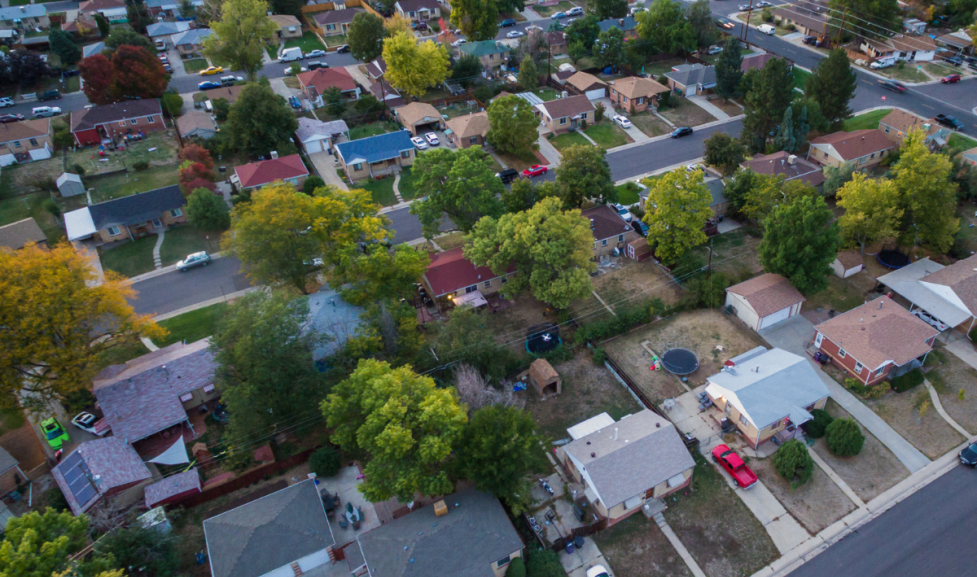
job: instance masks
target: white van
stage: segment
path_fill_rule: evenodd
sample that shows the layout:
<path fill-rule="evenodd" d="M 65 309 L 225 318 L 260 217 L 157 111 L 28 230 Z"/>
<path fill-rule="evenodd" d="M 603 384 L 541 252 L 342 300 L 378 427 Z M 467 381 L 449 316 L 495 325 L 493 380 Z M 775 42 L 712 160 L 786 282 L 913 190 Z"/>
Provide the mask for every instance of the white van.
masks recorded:
<path fill-rule="evenodd" d="M 775 26 L 768 24 L 763 24 L 758 26 L 758 30 L 763 33 L 769 35 L 774 35 L 776 31 Z"/>
<path fill-rule="evenodd" d="M 284 50 L 279 60 L 280 63 L 290 62 L 302 59 L 303 55 L 301 48 L 297 47 L 293 47 Z"/>
<path fill-rule="evenodd" d="M 208 100 L 204 102 L 204 107 L 206 112 L 209 113 L 213 113 L 213 106 L 211 101 L 209 100 Z"/>

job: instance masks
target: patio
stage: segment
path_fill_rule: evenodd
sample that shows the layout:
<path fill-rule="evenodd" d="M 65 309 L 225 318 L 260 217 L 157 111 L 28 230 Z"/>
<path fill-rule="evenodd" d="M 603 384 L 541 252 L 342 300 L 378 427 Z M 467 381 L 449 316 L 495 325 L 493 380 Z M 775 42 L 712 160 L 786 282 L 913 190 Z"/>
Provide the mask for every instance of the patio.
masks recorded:
<path fill-rule="evenodd" d="M 330 526 L 336 541 L 335 549 L 355 540 L 358 535 L 366 532 L 380 525 L 380 520 L 374 507 L 359 491 L 358 486 L 362 481 L 362 475 L 359 469 L 355 467 L 344 467 L 337 476 L 324 479 L 317 479 L 320 495 L 338 495 L 340 500 L 335 512 L 330 514 L 329 519 Z M 347 522 L 347 526 L 343 528 L 341 523 L 348 509 L 348 505 L 352 506 L 353 510 L 362 512 L 362 518 L 359 529 L 354 529 L 353 524 Z"/>

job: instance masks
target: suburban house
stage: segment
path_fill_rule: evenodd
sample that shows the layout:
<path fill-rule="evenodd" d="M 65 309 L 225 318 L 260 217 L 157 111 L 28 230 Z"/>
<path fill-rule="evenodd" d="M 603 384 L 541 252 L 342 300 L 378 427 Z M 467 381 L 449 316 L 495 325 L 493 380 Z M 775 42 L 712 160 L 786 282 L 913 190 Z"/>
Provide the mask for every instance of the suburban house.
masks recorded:
<path fill-rule="evenodd" d="M 359 86 L 346 69 L 342 67 L 335 68 L 321 68 L 311 71 L 300 73 L 297 77 L 302 88 L 314 106 L 319 107 L 324 105 L 323 94 L 333 88 L 338 88 L 345 99 L 353 100 L 358 99 L 361 92 Z"/>
<path fill-rule="evenodd" d="M 400 122 L 413 136 L 417 136 L 422 133 L 438 130 L 443 130 L 444 124 L 441 114 L 435 107 L 430 104 L 422 102 L 412 102 L 397 109 L 395 114 Z"/>
<path fill-rule="evenodd" d="M 609 87 L 610 99 L 614 106 L 622 108 L 631 114 L 646 111 L 649 107 L 656 108 L 661 94 L 669 92 L 670 89 L 649 78 L 637 77 L 630 77 L 613 81 Z"/>
<path fill-rule="evenodd" d="M 478 267 L 464 257 L 462 247 L 458 247 L 447 251 L 432 254 L 430 262 L 422 280 L 432 298 L 448 297 L 450 299 L 477 292 L 484 296 L 498 292 L 517 271 L 512 267 L 503 275 L 497 275 L 487 266 Z"/>
<path fill-rule="evenodd" d="M 927 24 L 926 22 L 915 18 L 908 18 L 903 20 L 902 27 L 903 32 L 919 35 L 925 32 Z"/>
<path fill-rule="evenodd" d="M 172 225 L 187 222 L 187 217 L 183 210 L 186 200 L 177 184 L 147 192 L 120 198 L 92 205 L 63 214 L 68 241 L 95 237 L 98 242 L 107 243 L 133 239 L 163 231 Z"/>
<path fill-rule="evenodd" d="M 355 181 L 389 174 L 403 167 L 412 165 L 415 157 L 414 148 L 409 131 L 404 130 L 383 134 L 347 142 L 340 143 L 335 145 L 340 164 L 350 181 Z"/>
<path fill-rule="evenodd" d="M 964 151 L 961 155 L 963 162 L 973 167 L 977 167 L 977 147 Z"/>
<path fill-rule="evenodd" d="M 616 422 L 605 412 L 567 429 L 572 442 L 556 450 L 557 458 L 574 478 L 586 487 L 584 494 L 600 516 L 606 519 L 608 525 L 614 524 L 639 511 L 649 500 L 662 499 L 688 485 L 691 480 L 695 462 L 676 428 L 671 422 L 652 411 L 647 409 L 625 416 Z"/>
<path fill-rule="evenodd" d="M 47 248 L 47 238 L 44 232 L 33 218 L 29 217 L 6 225 L 0 226 L 0 250 L 4 249 L 14 251 L 20 250 L 29 244 L 33 244 L 37 245 L 41 248 Z"/>
<path fill-rule="evenodd" d="M 298 38 L 302 36 L 302 26 L 298 19 L 292 15 L 275 14 L 268 17 L 277 25 L 277 35 L 279 39 Z"/>
<path fill-rule="evenodd" d="M 875 385 L 888 377 L 896 377 L 921 366 L 932 346 L 939 331 L 911 313 L 888 297 L 882 296 L 817 325 L 813 344 L 834 363 L 865 386 Z"/>
<path fill-rule="evenodd" d="M 297 154 L 280 157 L 273 151 L 269 160 L 259 161 L 240 166 L 235 166 L 231 182 L 244 190 L 257 189 L 277 181 L 282 181 L 297 188 L 301 188 L 306 178 L 310 174 L 301 157 Z"/>
<path fill-rule="evenodd" d="M 137 99 L 106 105 L 98 105 L 71 113 L 70 127 L 78 146 L 99 145 L 103 138 L 115 138 L 129 134 L 165 130 L 161 107 L 159 99 Z"/>
<path fill-rule="evenodd" d="M 237 85 L 208 90 L 206 93 L 207 98 L 213 102 L 222 99 L 226 100 L 229 105 L 234 104 L 245 87 L 247 85 L 241 84 Z"/>
<path fill-rule="evenodd" d="M 864 270 L 864 264 L 862 256 L 857 250 L 845 250 L 838 253 L 835 260 L 830 265 L 835 275 L 841 278 L 847 278 Z"/>
<path fill-rule="evenodd" d="M 829 31 L 834 29 L 828 27 L 828 14 L 829 8 L 827 3 L 812 1 L 802 1 L 787 7 L 776 8 L 772 10 L 775 23 L 783 27 L 792 25 L 803 35 L 824 38 Z"/>
<path fill-rule="evenodd" d="M 106 421 L 115 438 L 131 444 L 161 433 L 168 437 L 170 433 L 196 435 L 187 412 L 197 413 L 198 408 L 217 399 L 221 395 L 214 383 L 217 364 L 208 338 L 187 344 L 180 342 L 128 361 L 124 364 L 110 366 L 102 370 L 93 380 L 93 392 Z"/>
<path fill-rule="evenodd" d="M 387 82 L 382 80 L 372 84 L 368 90 L 378 101 L 385 103 L 388 108 L 393 109 L 406 105 L 406 100 Z"/>
<path fill-rule="evenodd" d="M 670 72 L 664 73 L 669 89 L 674 90 L 683 95 L 693 95 L 703 93 L 716 87 L 715 67 L 696 63 L 678 65 L 673 67 Z"/>
<path fill-rule="evenodd" d="M 331 152 L 332 143 L 342 136 L 349 137 L 349 130 L 345 122 L 341 120 L 325 122 L 300 116 L 298 120 L 298 128 L 295 134 L 303 150 L 308 154 L 320 152 Z"/>
<path fill-rule="evenodd" d="M 548 31 L 544 33 L 544 37 L 549 49 L 550 54 L 554 56 L 565 54 L 567 50 L 567 42 L 565 33 L 561 31 Z"/>
<path fill-rule="evenodd" d="M 84 58 L 103 52 L 105 48 L 104 42 L 99 41 L 92 44 L 86 45 L 82 47 L 82 54 Z"/>
<path fill-rule="evenodd" d="M 288 576 L 308 574 L 327 575 L 323 572 L 312 573 L 314 569 L 330 564 L 335 541 L 315 480 L 307 479 L 205 520 L 203 526 L 212 577 L 235 577 Z"/>
<path fill-rule="evenodd" d="M 477 56 L 482 63 L 484 68 L 489 69 L 497 67 L 505 63 L 511 49 L 506 45 L 501 42 L 494 40 L 486 40 L 475 42 L 467 43 L 458 47 L 458 56 L 471 55 Z"/>
<path fill-rule="evenodd" d="M 536 110 L 542 115 L 542 122 L 546 128 L 556 134 L 564 133 L 577 128 L 582 121 L 593 122 L 595 107 L 589 98 L 585 95 L 575 95 L 535 105 Z"/>
<path fill-rule="evenodd" d="M 813 187 L 818 187 L 822 185 L 825 179 L 821 166 L 814 164 L 785 151 L 780 151 L 769 155 L 757 154 L 751 159 L 740 163 L 740 167 L 750 170 L 758 174 L 769 175 L 783 175 L 785 181 L 798 180 Z"/>
<path fill-rule="evenodd" d="M 911 130 L 922 130 L 926 135 L 925 144 L 932 151 L 942 148 L 946 143 L 949 137 L 950 131 L 937 125 L 931 121 L 899 109 L 894 109 L 879 122 L 879 130 L 886 134 L 891 141 L 900 147 Z"/>
<path fill-rule="evenodd" d="M 198 29 L 192 29 L 182 33 L 172 36 L 173 43 L 180 55 L 193 55 L 202 53 L 204 40 L 213 33 L 211 29 L 207 28 L 202 28 Z"/>
<path fill-rule="evenodd" d="M 797 289 L 793 287 L 787 278 L 773 273 L 765 273 L 727 288 L 725 306 L 732 309 L 732 312 L 752 329 L 758 332 L 775 324 L 783 321 L 800 313 L 802 304 L 806 300 Z"/>
<path fill-rule="evenodd" d="M 965 28 L 955 32 L 937 37 L 935 41 L 939 46 L 964 55 L 969 55 L 974 53 L 974 45 L 968 30 Z"/>
<path fill-rule="evenodd" d="M 152 484 L 145 487 L 145 501 L 147 508 L 151 509 L 155 507 L 177 501 L 194 494 L 201 492 L 202 488 L 199 474 L 196 468 L 191 469 L 165 478 L 161 481 Z"/>
<path fill-rule="evenodd" d="M 490 127 L 487 112 L 479 112 L 453 118 L 445 122 L 446 129 L 445 134 L 454 144 L 457 148 L 466 148 L 473 145 L 484 145 L 486 136 Z"/>
<path fill-rule="evenodd" d="M 100 14 L 106 18 L 110 23 L 115 22 L 123 22 L 127 21 L 127 13 L 125 0 L 89 0 L 80 3 L 78 9 L 79 13 L 94 18 L 95 14 Z"/>
<path fill-rule="evenodd" d="M 0 494 L 6 495 L 10 492 L 15 490 L 18 486 L 27 482 L 29 477 L 20 469 L 18 461 L 4 449 L 0 446 Z"/>
<path fill-rule="evenodd" d="M 519 535 L 499 501 L 492 495 L 470 488 L 447 496 L 442 500 L 412 512 L 357 536 L 356 541 L 343 548 L 347 566 L 346 575 L 363 576 L 400 576 L 504 577 L 512 559 L 522 556 L 524 545 Z"/>
<path fill-rule="evenodd" d="M 119 494 L 152 478 L 152 474 L 135 450 L 120 435 L 82 442 L 75 450 L 52 469 L 51 473 L 63 493 L 72 512 L 77 516 L 82 515 L 102 499 Z"/>
<path fill-rule="evenodd" d="M 420 21 L 437 20 L 441 15 L 440 5 L 437 0 L 400 0 L 394 3 L 394 7 L 397 13 L 403 17 L 415 22 Z"/>
<path fill-rule="evenodd" d="M 158 17 L 162 15 L 165 17 L 178 17 L 180 4 L 179 0 L 146 0 L 146 6 L 153 15 Z M 198 8 L 204 5 L 203 0 L 191 0 L 191 6 Z"/>
<path fill-rule="evenodd" d="M 634 16 L 628 16 L 624 18 L 614 19 L 609 19 L 597 22 L 601 32 L 605 32 L 613 28 L 619 28 L 623 33 L 625 40 L 635 38 L 638 36 L 637 31 L 637 23 Z"/>
<path fill-rule="evenodd" d="M 719 410 L 723 412 L 755 448 L 761 444 L 776 437 L 781 443 L 794 438 L 802 424 L 812 419 L 811 410 L 824 408 L 830 392 L 808 359 L 781 349 L 768 349 L 760 346 L 727 361 L 719 372 L 708 377 L 705 392 Z"/>
<path fill-rule="evenodd" d="M 6 166 L 17 163 L 22 163 L 51 158 L 52 144 L 50 117 L 33 119 L 10 123 L 0 124 L 0 166 Z"/>
<path fill-rule="evenodd" d="M 977 320 L 977 255 L 973 255 L 948 266 L 943 266 L 925 257 L 879 278 L 877 280 L 908 301 L 911 307 L 910 312 L 915 308 L 923 310 L 951 328 L 958 327 L 969 334 L 973 329 Z"/>
<path fill-rule="evenodd" d="M 890 38 L 880 39 L 863 38 L 859 47 L 862 52 L 875 59 L 892 58 L 912 62 L 925 62 L 934 60 L 937 50 L 936 42 L 928 36 L 910 36 L 899 34 Z"/>
<path fill-rule="evenodd" d="M 566 80 L 565 86 L 569 87 L 574 94 L 580 94 L 584 95 L 591 100 L 597 100 L 607 96 L 607 83 L 588 73 L 580 71 L 575 73 Z"/>
<path fill-rule="evenodd" d="M 46 7 L 42 4 L 25 4 L 27 5 L 12 6 L 4 8 L 0 8 L 0 27 L 8 29 L 23 30 L 30 30 L 36 28 L 46 29 L 50 28 L 50 21 L 48 16 Z"/>
<path fill-rule="evenodd" d="M 84 38 L 91 35 L 98 35 L 97 21 L 92 17 L 84 14 L 78 13 L 75 19 L 70 22 L 62 24 L 61 29 L 63 32 L 72 33 L 78 38 Z"/>
<path fill-rule="evenodd" d="M 366 65 L 367 74 L 372 80 L 376 81 L 386 73 L 386 64 L 383 57 L 379 57 Z"/>
<path fill-rule="evenodd" d="M 581 211 L 581 216 L 589 219 L 594 240 L 593 250 L 595 258 L 612 254 L 616 247 L 620 253 L 624 253 L 626 243 L 636 240 L 641 237 L 619 215 L 615 209 L 607 205 L 602 205 Z"/>
<path fill-rule="evenodd" d="M 192 109 L 176 119 L 176 125 L 180 135 L 184 138 L 192 138 L 209 139 L 216 135 L 217 131 L 217 127 L 213 118 L 210 114 L 200 111 Z"/>
<path fill-rule="evenodd" d="M 364 8 L 355 7 L 350 8 L 321 12 L 314 14 L 313 19 L 322 30 L 323 36 L 344 35 L 348 32 L 348 28 L 354 17 L 358 13 L 365 12 Z"/>
<path fill-rule="evenodd" d="M 775 54 L 767 52 L 762 52 L 764 53 L 751 54 L 743 56 L 741 62 L 741 71 L 745 73 L 753 69 L 762 69 L 768 61 L 781 57 Z M 792 64 L 790 66 L 792 69 Z"/>
<path fill-rule="evenodd" d="M 842 131 L 822 136 L 809 141 L 810 147 L 806 158 L 822 165 L 837 167 L 849 165 L 859 168 L 867 168 L 879 163 L 889 152 L 898 147 L 883 133 L 876 129 L 865 129 L 849 133 Z"/>
<path fill-rule="evenodd" d="M 155 40 L 172 41 L 172 36 L 190 30 L 190 22 L 159 22 L 147 26 L 146 35 Z"/>

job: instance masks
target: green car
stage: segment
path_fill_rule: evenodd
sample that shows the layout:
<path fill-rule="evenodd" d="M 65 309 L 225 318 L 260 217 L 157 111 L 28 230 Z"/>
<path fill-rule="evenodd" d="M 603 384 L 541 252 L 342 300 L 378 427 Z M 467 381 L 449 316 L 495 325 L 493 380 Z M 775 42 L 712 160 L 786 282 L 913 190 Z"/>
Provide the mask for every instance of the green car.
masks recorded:
<path fill-rule="evenodd" d="M 53 417 L 41 422 L 41 427 L 50 446 L 55 449 L 61 449 L 64 443 L 71 441 L 68 433 L 54 417 Z"/>

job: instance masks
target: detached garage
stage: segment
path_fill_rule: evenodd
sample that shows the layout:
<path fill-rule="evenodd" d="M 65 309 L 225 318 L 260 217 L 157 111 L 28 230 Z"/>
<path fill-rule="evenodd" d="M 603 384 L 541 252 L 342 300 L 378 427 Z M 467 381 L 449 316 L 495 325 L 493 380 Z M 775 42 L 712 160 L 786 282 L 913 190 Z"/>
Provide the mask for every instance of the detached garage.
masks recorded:
<path fill-rule="evenodd" d="M 756 332 L 774 325 L 800 313 L 802 304 L 805 299 L 790 283 L 784 276 L 767 273 L 728 288 L 725 304 L 734 314 Z"/>
<path fill-rule="evenodd" d="M 567 86 L 573 88 L 576 93 L 586 95 L 589 100 L 596 100 L 607 97 L 607 84 L 591 74 L 584 72 L 577 72 L 569 77 L 566 82 Z"/>

